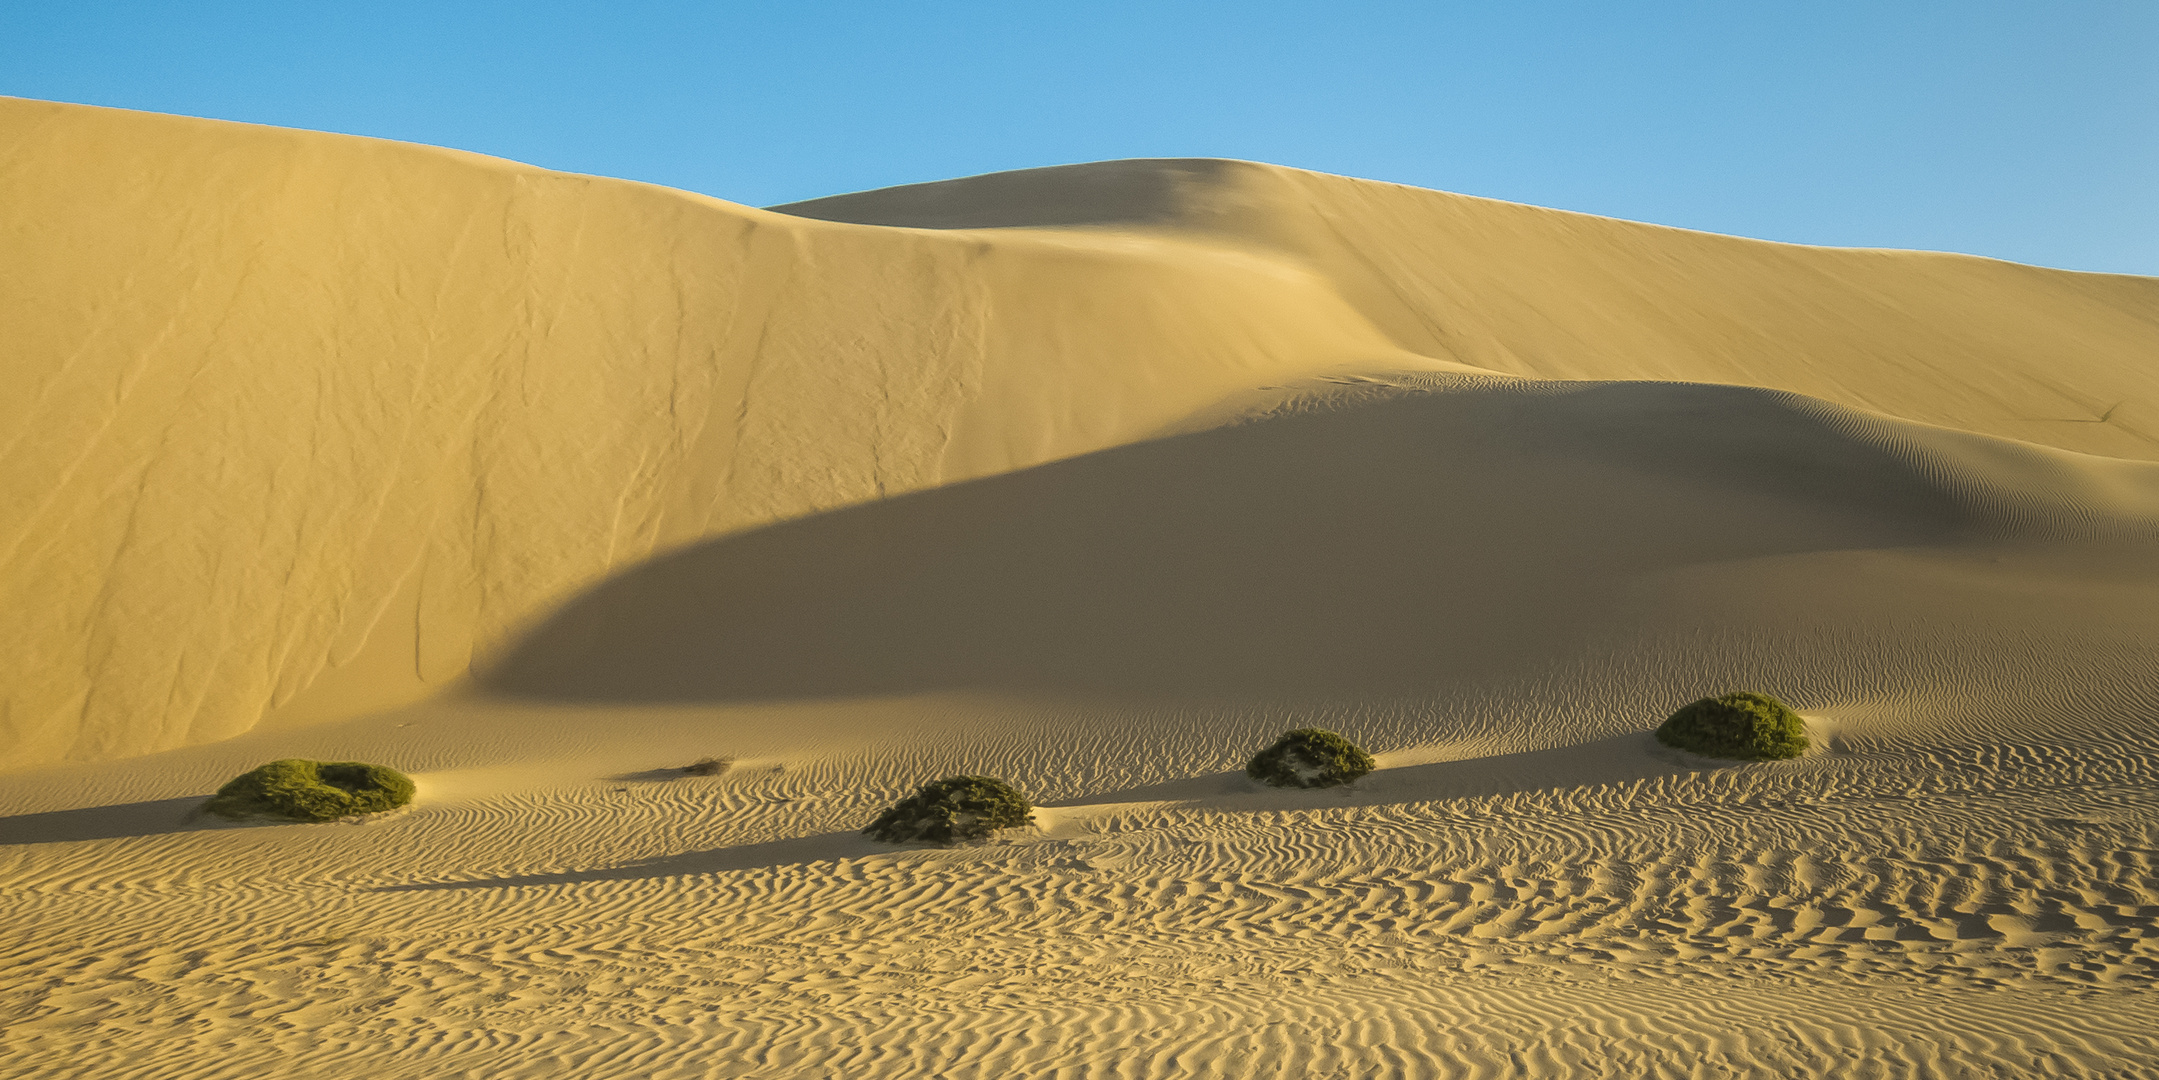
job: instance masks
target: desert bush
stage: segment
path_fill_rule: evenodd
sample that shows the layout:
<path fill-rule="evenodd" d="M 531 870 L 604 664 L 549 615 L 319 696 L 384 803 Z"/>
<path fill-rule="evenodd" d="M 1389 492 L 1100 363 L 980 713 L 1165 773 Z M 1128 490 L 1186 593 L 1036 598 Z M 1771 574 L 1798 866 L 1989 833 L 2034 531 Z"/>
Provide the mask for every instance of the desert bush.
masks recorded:
<path fill-rule="evenodd" d="M 1373 771 L 1377 764 L 1370 755 L 1341 735 L 1328 729 L 1292 729 L 1252 758 L 1246 769 L 1248 776 L 1265 784 L 1280 787 L 1323 788 L 1349 783 Z"/>
<path fill-rule="evenodd" d="M 734 763 L 732 758 L 718 757 L 706 757 L 680 769 L 683 774 L 691 776 L 715 776 L 722 775 L 732 768 Z"/>
<path fill-rule="evenodd" d="M 925 842 L 947 844 L 985 838 L 996 830 L 1032 824 L 1032 806 L 1024 796 L 1000 779 L 976 776 L 956 776 L 923 785 L 917 792 L 889 808 L 863 831 L 873 839 L 889 843 Z"/>
<path fill-rule="evenodd" d="M 1742 760 L 1771 760 L 1798 757 L 1809 748 L 1803 721 L 1790 708 L 1774 697 L 1750 692 L 1736 692 L 1692 702 L 1671 715 L 1654 733 L 1660 743 L 1706 756 Z"/>
<path fill-rule="evenodd" d="M 387 811 L 410 803 L 416 787 L 406 775 L 387 767 L 359 762 L 322 762 L 303 759 L 285 759 L 265 764 L 227 783 L 203 806 L 204 811 L 230 818 L 258 815 L 309 821 L 328 821 L 347 816 Z"/>

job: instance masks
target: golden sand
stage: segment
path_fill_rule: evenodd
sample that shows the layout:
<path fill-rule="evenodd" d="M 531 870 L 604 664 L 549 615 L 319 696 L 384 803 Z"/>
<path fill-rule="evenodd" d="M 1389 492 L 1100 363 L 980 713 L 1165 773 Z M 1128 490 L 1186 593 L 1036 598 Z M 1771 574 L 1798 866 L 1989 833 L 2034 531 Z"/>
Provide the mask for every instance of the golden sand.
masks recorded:
<path fill-rule="evenodd" d="M 2159 1070 L 2159 279 L 2060 272 L 1964 256 L 1775 245 L 1241 162 L 1140 160 L 1002 174 L 756 210 L 681 192 L 372 140 L 0 98 L 0 752 L 0 1075 L 54 1077 L 2132 1076 Z M 286 756 L 382 761 L 420 781 L 413 810 L 362 825 L 222 827 L 187 816 L 225 778 Z M 1001 775 L 1041 803 L 1036 827 L 956 850 L 883 847 L 854 832 L 916 783 L 959 772 Z M 1722 766 L 1661 748 L 1647 734 L 1676 705 L 1737 687 L 1779 694 L 1806 717 L 1815 750 L 1792 762 Z M 1378 754 L 1382 769 L 1347 790 L 1272 792 L 1237 771 L 1274 734 L 1297 725 L 1336 728 Z M 671 770 L 712 754 L 738 763 L 712 779 Z"/>

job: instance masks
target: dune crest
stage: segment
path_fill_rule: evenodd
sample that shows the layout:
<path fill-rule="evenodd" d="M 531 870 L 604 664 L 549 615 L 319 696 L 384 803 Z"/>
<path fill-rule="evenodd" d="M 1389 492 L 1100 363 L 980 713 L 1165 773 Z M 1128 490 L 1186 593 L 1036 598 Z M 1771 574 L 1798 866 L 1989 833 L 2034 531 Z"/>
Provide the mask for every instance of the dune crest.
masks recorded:
<path fill-rule="evenodd" d="M 1738 384 L 1785 390 L 1896 417 L 2113 457 L 2159 461 L 2159 370 L 2127 359 L 2148 353 L 2159 336 L 2159 279 L 2064 272 L 1957 254 L 1807 247 L 1684 230 L 1249 162 L 1165 158 L 1059 166 L 836 196 L 773 208 L 826 220 L 929 229 L 1053 227 L 1197 236 L 1288 258 L 1317 272 L 1377 328 L 1406 350 L 1497 373 L 1548 379 L 1647 379 Z"/>

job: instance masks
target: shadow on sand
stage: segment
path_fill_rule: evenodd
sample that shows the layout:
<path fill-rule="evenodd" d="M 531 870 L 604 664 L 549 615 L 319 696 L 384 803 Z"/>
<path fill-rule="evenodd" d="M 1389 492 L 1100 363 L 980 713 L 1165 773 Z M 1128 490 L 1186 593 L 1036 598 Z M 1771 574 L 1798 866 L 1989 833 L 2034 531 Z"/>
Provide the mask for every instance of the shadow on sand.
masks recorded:
<path fill-rule="evenodd" d="M 714 702 L 816 699 L 954 690 L 1337 699 L 1419 695 L 1538 660 L 1622 609 L 1613 604 L 1620 583 L 1672 567 L 1812 550 L 1887 546 L 1942 537 L 1960 513 L 1940 486 L 1817 402 L 1738 387 L 1632 383 L 1462 389 L 1160 440 L 818 515 L 694 545 L 628 569 L 564 606 L 481 678 L 485 688 L 517 698 L 591 702 Z"/>
<path fill-rule="evenodd" d="M 1649 734 L 1637 733 L 1570 747 L 1380 769 L 1351 786 L 1319 790 L 1270 789 L 1237 772 L 1223 772 L 1103 794 L 1037 808 L 1047 827 L 1100 812 L 1102 808 L 1143 805 L 1203 807 L 1214 812 L 1258 812 L 1374 806 L 1414 802 L 1434 802 L 1520 792 L 1604 787 L 1698 771 L 1708 767 L 1657 746 Z M 636 880 L 764 868 L 930 850 L 920 846 L 898 847 L 875 842 L 851 830 L 739 846 L 696 851 L 603 868 L 463 881 L 417 883 L 377 888 L 378 893 L 528 887 Z"/>
<path fill-rule="evenodd" d="M 17 815 L 0 819 L 0 845 L 56 843 L 137 837 L 230 828 L 241 828 L 270 823 L 237 823 L 196 813 L 208 795 L 185 797 L 70 810 Z"/>
<path fill-rule="evenodd" d="M 1072 166 L 1055 166 L 834 196 L 769 207 L 774 212 L 822 220 L 914 228 L 953 229 L 1151 224 L 1173 221 L 1183 213 L 1191 191 L 1221 186 L 1232 173 L 1254 167 L 1241 162 L 1209 159 L 1143 159 Z"/>
<path fill-rule="evenodd" d="M 1560 748 L 1381 768 L 1349 786 L 1310 790 L 1268 788 L 1237 772 L 1224 772 L 1092 796 L 1045 808 L 1052 811 L 1139 804 L 1203 806 L 1214 811 L 1255 812 L 1443 801 L 1527 792 L 1603 787 L 1693 772 L 1705 767 L 1730 767 L 1690 763 L 1683 755 L 1659 746 L 1648 733 L 1639 733 Z"/>
<path fill-rule="evenodd" d="M 671 877 L 855 858 L 913 850 L 874 842 L 854 831 L 839 831 L 748 845 L 691 852 L 632 862 L 617 867 L 462 881 L 416 883 L 375 888 L 373 892 L 413 892 L 530 887 Z"/>

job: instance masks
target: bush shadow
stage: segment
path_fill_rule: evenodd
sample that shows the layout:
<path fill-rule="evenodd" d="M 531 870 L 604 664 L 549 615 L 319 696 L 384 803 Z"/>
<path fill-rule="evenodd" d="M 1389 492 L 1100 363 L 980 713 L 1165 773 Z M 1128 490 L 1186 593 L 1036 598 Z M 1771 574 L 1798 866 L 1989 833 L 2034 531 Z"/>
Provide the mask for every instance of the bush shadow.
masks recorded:
<path fill-rule="evenodd" d="M 877 843 L 850 829 L 748 845 L 689 852 L 589 870 L 513 876 L 468 881 L 424 882 L 379 887 L 368 891 L 390 893 L 532 887 L 637 880 L 781 866 L 901 852 L 911 848 Z"/>
<path fill-rule="evenodd" d="M 611 775 L 603 778 L 609 782 L 623 783 L 627 782 L 654 783 L 701 778 L 693 774 L 688 773 L 681 767 L 661 767 Z"/>
<path fill-rule="evenodd" d="M 91 840 L 116 839 L 230 828 L 244 828 L 266 823 L 232 822 L 199 813 L 208 795 L 193 796 L 105 806 L 17 815 L 0 819 L 0 845 L 61 843 Z"/>
<path fill-rule="evenodd" d="M 1054 829 L 1059 819 L 1108 808 L 1141 805 L 1204 807 L 1213 812 L 1241 813 L 1387 805 L 1410 802 L 1439 802 L 1521 792 L 1603 787 L 1701 771 L 1711 767 L 1662 750 L 1646 732 L 1555 749 L 1383 768 L 1350 785 L 1323 789 L 1266 788 L 1239 772 L 1215 773 L 1097 795 L 1036 808 L 1045 825 Z M 413 892 L 550 886 L 645 879 L 772 867 L 937 849 L 928 845 L 890 845 L 872 841 L 856 831 L 838 831 L 791 839 L 676 854 L 612 867 L 464 881 L 414 883 L 376 888 L 375 892 Z"/>
<path fill-rule="evenodd" d="M 1318 789 L 1272 788 L 1251 779 L 1242 771 L 1216 773 L 1074 800 L 1044 808 L 1051 811 L 1125 805 L 1204 806 L 1211 810 L 1252 812 L 1446 801 L 1530 792 L 1608 787 L 1742 763 L 1695 762 L 1658 744 L 1649 733 L 1634 733 L 1567 747 L 1383 767 L 1349 785 Z"/>

